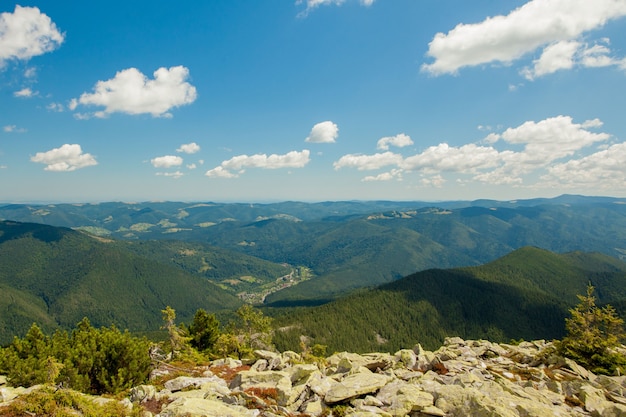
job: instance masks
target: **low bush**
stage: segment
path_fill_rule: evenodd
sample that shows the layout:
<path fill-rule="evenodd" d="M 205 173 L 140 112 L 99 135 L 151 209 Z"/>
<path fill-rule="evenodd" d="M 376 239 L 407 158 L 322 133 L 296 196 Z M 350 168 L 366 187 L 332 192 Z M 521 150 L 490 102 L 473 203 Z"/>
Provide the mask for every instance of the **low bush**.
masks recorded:
<path fill-rule="evenodd" d="M 23 339 L 15 337 L 12 343 L 0 351 L 0 373 L 5 374 L 12 385 L 26 387 L 42 383 L 54 384 L 91 394 L 116 393 L 145 382 L 151 369 L 151 360 L 149 354 L 149 343 L 147 339 L 134 337 L 128 331 L 122 332 L 115 327 L 96 329 L 91 326 L 89 320 L 84 318 L 71 333 L 59 330 L 52 336 L 46 336 L 36 324 L 32 325 Z"/>

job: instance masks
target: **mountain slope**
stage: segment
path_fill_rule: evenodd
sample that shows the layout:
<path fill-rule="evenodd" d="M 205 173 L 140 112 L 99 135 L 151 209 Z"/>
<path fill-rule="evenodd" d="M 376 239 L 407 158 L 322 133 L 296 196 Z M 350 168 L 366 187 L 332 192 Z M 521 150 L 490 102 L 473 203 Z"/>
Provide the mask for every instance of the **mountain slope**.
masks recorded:
<path fill-rule="evenodd" d="M 271 295 L 265 300 L 272 305 L 295 305 L 324 302 L 358 288 L 380 285 L 419 270 L 477 265 L 484 264 L 522 247 L 531 245 L 559 253 L 574 251 L 597 252 L 626 260 L 626 199 L 602 197 L 566 196 L 556 198 L 510 201 L 479 200 L 472 202 L 443 202 L 438 204 L 419 202 L 353 202 L 245 204 L 164 202 L 38 205 L 11 205 L 0 207 L 0 218 L 35 221 L 81 229 L 98 236 L 120 238 L 131 241 L 173 240 L 202 243 L 241 253 L 275 263 L 308 268 L 316 278 Z M 237 283 L 237 277 L 230 277 L 226 288 L 236 293 L 272 279 L 267 276 L 252 285 Z M 176 265 L 197 272 L 204 264 L 190 258 Z M 203 276 L 214 279 L 203 269 Z M 248 275 L 241 267 L 240 276 Z M 247 261 L 252 271 L 257 268 Z"/>
<path fill-rule="evenodd" d="M 161 323 L 160 310 L 169 305 L 176 310 L 181 320 L 189 320 L 198 308 L 214 311 L 236 308 L 240 304 L 239 300 L 205 279 L 185 273 L 180 269 L 137 256 L 112 244 L 98 240 L 76 231 L 37 224 L 9 222 L 0 222 L 0 285 L 3 289 L 0 304 L 3 313 L 0 317 L 0 328 L 5 330 L 0 337 L 2 343 L 9 341 L 13 334 L 23 333 L 34 320 L 41 323 L 43 327 L 72 327 L 85 316 L 96 326 L 115 324 L 120 327 L 132 330 L 157 330 Z"/>
<path fill-rule="evenodd" d="M 270 286 L 279 278 L 290 274 L 293 268 L 288 265 L 275 263 L 237 252 L 202 243 L 170 240 L 135 240 L 115 242 L 121 249 L 129 251 L 139 256 L 161 263 L 177 267 L 186 272 L 206 278 L 233 294 L 238 294 L 244 292 L 258 292 L 263 288 Z"/>
<path fill-rule="evenodd" d="M 277 321 L 284 330 L 277 333 L 276 338 L 280 349 L 295 348 L 299 344 L 301 334 L 310 337 L 310 343 L 327 345 L 330 351 L 392 351 L 418 343 L 428 348 L 439 345 L 447 335 L 507 342 L 512 339 L 544 339 L 560 338 L 564 333 L 564 320 L 570 308 L 577 303 L 576 294 L 584 294 L 587 283 L 591 281 L 596 287 L 598 294 L 605 294 L 599 302 L 626 300 L 626 264 L 605 255 L 580 253 L 558 254 L 535 248 L 523 248 L 489 264 L 475 267 L 426 270 L 370 290 L 365 290 L 319 307 L 294 309 L 277 316 Z M 611 292 L 620 287 L 620 292 Z"/>

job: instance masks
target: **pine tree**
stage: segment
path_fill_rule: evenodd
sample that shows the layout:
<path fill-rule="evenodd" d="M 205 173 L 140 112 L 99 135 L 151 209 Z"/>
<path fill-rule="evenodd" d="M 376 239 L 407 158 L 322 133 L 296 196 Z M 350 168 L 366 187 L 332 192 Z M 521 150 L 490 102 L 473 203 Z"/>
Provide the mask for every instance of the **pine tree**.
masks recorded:
<path fill-rule="evenodd" d="M 188 329 L 191 346 L 202 352 L 212 349 L 217 341 L 220 334 L 219 323 L 214 314 L 210 314 L 202 309 L 198 309 L 195 314 L 193 320 Z"/>
<path fill-rule="evenodd" d="M 272 338 L 272 334 L 273 330 L 272 326 L 273 322 L 272 318 L 265 316 L 260 310 L 253 308 L 250 304 L 245 304 L 238 309 L 236 313 L 243 323 L 242 334 L 244 340 L 244 344 L 252 349 L 273 349 Z"/>
<path fill-rule="evenodd" d="M 176 356 L 176 353 L 183 349 L 185 344 L 185 339 L 182 330 L 176 325 L 175 321 L 176 317 L 176 313 L 174 309 L 168 306 L 163 310 L 161 310 L 163 322 L 164 322 L 163 328 L 167 330 L 170 344 L 172 357 Z"/>
<path fill-rule="evenodd" d="M 568 334 L 558 345 L 559 350 L 562 355 L 573 359 L 593 372 L 604 374 L 622 373 L 626 365 L 626 357 L 616 352 L 615 348 L 619 346 L 625 336 L 623 319 L 619 318 L 614 308 L 609 305 L 601 308 L 595 305 L 594 286 L 588 285 L 586 295 L 578 295 L 580 302 L 575 308 L 570 310 L 571 317 L 566 319 L 566 329 Z"/>

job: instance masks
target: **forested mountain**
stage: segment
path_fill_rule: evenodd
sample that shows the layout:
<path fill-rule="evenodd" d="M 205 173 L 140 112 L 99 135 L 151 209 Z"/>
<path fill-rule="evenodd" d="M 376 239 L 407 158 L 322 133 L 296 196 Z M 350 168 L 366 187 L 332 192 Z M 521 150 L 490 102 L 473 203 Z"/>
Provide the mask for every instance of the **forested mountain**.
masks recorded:
<path fill-rule="evenodd" d="M 330 351 L 391 351 L 419 343 L 428 348 L 439 346 L 446 336 L 450 336 L 506 342 L 512 339 L 550 339 L 562 337 L 565 331 L 564 322 L 570 308 L 578 303 L 577 294 L 585 294 L 587 285 L 591 283 L 596 289 L 599 304 L 610 303 L 623 307 L 626 297 L 626 263 L 602 254 L 577 252 L 558 254 L 533 247 L 525 247 L 483 266 L 448 269 L 432 269 L 420 272 L 370 290 L 362 291 L 319 307 L 289 309 L 288 313 L 278 314 L 277 321 L 282 330 L 275 337 L 280 349 L 297 349 L 303 334 L 311 344 L 327 345 Z M 622 316 L 626 311 L 618 311 Z"/>
<path fill-rule="evenodd" d="M 162 322 L 160 310 L 169 305 L 176 310 L 181 320 L 190 320 L 197 309 L 202 308 L 212 311 L 233 310 L 241 304 L 239 300 L 210 281 L 165 263 L 139 256 L 116 244 L 69 229 L 36 224 L 0 221 L 0 330 L 0 343 L 6 343 L 15 335 L 24 333 L 34 321 L 47 331 L 57 327 L 72 327 L 85 316 L 96 326 L 107 326 L 112 324 L 135 331 L 158 329 Z"/>
<path fill-rule="evenodd" d="M 626 199 L 564 195 L 556 198 L 509 201 L 482 200 L 433 203 L 417 202 L 353 202 L 246 204 L 161 202 L 39 205 L 8 205 L 0 208 L 0 218 L 76 228 L 98 236 L 116 238 L 137 242 L 159 240 L 195 242 L 222 248 L 281 264 L 308 268 L 315 278 L 267 296 L 266 304 L 282 306 L 325 302 L 358 288 L 379 285 L 425 269 L 479 265 L 493 260 L 523 246 L 532 245 L 560 253 L 571 251 L 599 252 L 618 258 L 626 257 Z M 151 243 L 130 247 L 143 255 L 158 254 L 193 273 L 202 270 L 205 278 L 214 279 L 206 266 L 209 258 L 186 257 L 167 255 Z M 244 291 L 269 283 L 270 276 L 257 282 L 222 286 L 233 292 Z M 171 249 L 177 245 L 168 243 Z"/>

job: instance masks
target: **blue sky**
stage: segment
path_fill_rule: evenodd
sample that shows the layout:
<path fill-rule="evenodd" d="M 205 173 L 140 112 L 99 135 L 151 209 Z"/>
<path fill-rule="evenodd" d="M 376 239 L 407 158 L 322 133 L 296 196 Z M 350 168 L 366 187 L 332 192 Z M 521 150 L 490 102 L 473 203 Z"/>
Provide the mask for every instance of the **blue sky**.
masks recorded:
<path fill-rule="evenodd" d="M 222 0 L 177 2 L 44 0 L 0 3 L 0 202 L 69 202 L 170 200 L 258 202 L 288 200 L 445 200 L 491 198 L 505 200 L 572 193 L 626 197 L 626 0 L 473 0 L 290 0 L 278 1 Z"/>

